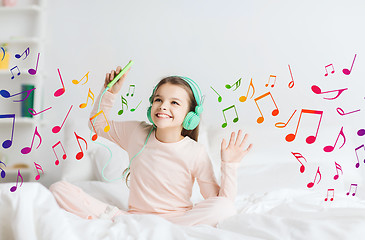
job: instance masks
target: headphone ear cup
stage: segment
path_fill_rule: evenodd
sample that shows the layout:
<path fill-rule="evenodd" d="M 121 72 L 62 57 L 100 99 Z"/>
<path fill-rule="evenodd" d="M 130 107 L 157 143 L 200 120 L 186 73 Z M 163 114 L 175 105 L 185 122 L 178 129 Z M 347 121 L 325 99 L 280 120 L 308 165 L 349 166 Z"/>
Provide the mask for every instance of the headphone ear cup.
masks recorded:
<path fill-rule="evenodd" d="M 154 124 L 151 116 L 151 105 L 147 110 L 147 117 L 149 121 L 153 124 Z"/>
<path fill-rule="evenodd" d="M 186 116 L 183 122 L 183 128 L 187 130 L 192 130 L 196 128 L 199 124 L 200 120 L 200 118 L 196 113 L 191 111 Z"/>

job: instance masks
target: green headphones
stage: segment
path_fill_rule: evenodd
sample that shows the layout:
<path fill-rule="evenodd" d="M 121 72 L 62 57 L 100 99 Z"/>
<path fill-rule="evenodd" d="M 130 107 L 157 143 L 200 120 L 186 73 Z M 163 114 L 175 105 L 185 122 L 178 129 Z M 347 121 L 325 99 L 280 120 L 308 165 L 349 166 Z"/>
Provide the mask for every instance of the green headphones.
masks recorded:
<path fill-rule="evenodd" d="M 195 111 L 190 111 L 186 116 L 182 124 L 184 129 L 188 130 L 192 130 L 196 128 L 199 124 L 200 120 L 200 116 L 199 115 L 203 112 L 202 99 L 201 95 L 202 97 L 201 91 L 198 85 L 191 79 L 186 77 L 180 76 L 174 76 L 180 78 L 184 80 L 184 81 L 188 83 L 193 93 L 195 99 L 197 103 L 197 106 L 195 107 Z M 156 86 L 153 91 L 151 96 L 149 99 L 151 105 L 149 107 L 147 111 L 147 116 L 149 121 L 154 124 L 151 115 L 151 111 L 153 100 L 153 96 L 156 90 Z"/>

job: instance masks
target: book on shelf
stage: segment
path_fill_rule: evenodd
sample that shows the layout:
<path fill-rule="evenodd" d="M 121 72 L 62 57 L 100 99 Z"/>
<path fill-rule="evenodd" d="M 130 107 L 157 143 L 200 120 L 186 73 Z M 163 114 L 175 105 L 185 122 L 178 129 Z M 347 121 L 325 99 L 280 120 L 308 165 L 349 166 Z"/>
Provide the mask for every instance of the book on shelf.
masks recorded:
<path fill-rule="evenodd" d="M 33 86 L 35 85 L 27 84 L 22 84 L 21 86 L 22 90 L 20 91 L 24 92 L 22 94 L 22 99 L 26 98 L 28 94 L 29 94 L 28 98 L 25 100 L 21 102 L 21 117 L 27 117 L 31 118 L 34 116 L 27 110 L 30 108 L 34 109 L 33 108 L 34 102 L 34 91 L 30 91 L 30 93 L 27 92 L 35 87 Z"/>

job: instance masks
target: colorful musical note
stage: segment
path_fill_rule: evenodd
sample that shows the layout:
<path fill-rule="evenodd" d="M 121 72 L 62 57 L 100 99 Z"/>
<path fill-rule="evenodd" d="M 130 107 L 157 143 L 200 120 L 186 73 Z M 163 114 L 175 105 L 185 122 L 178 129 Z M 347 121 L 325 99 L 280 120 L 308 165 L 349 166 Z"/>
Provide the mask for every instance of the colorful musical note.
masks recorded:
<path fill-rule="evenodd" d="M 247 99 L 250 88 L 252 87 L 252 91 L 253 91 L 251 96 L 250 99 L 252 98 L 255 92 L 255 88 L 252 81 L 252 77 L 247 91 L 247 92 L 245 96 L 241 96 L 239 99 L 240 102 L 245 102 Z"/>
<path fill-rule="evenodd" d="M 1 49 L 3 52 L 3 56 L 1 61 L 3 61 L 3 60 L 5 57 L 6 53 L 4 48 L 2 46 Z"/>
<path fill-rule="evenodd" d="M 228 89 L 231 89 L 232 87 L 236 87 L 232 90 L 235 91 L 241 84 L 241 79 L 243 78 L 240 78 L 240 79 L 235 82 L 235 83 L 231 85 L 227 84 L 224 86 Z"/>
<path fill-rule="evenodd" d="M 128 103 L 126 99 L 122 96 L 121 95 L 122 104 L 122 109 L 118 111 L 118 115 L 122 115 L 124 111 L 124 107 L 123 106 L 126 105 L 128 111 Z"/>
<path fill-rule="evenodd" d="M 58 145 L 60 145 L 63 151 L 62 159 L 63 157 L 64 161 L 67 157 L 67 155 L 65 151 L 61 142 L 62 141 L 58 141 L 57 143 L 52 146 L 53 151 L 56 157 L 55 165 L 59 165 L 59 160 L 56 152 L 55 149 Z"/>
<path fill-rule="evenodd" d="M 254 99 L 256 105 L 261 115 L 257 120 L 257 124 L 258 122 L 259 124 L 263 122 L 264 121 L 264 117 L 261 111 L 257 102 L 259 100 L 267 96 L 270 96 L 276 108 L 272 111 L 272 116 L 277 116 L 279 114 L 279 110 L 273 97 L 270 92 L 268 92 Z"/>
<path fill-rule="evenodd" d="M 52 108 L 53 107 L 49 107 L 49 108 L 42 110 L 44 111 L 36 112 L 34 109 L 30 108 L 29 107 L 28 112 L 32 115 L 34 116 L 44 112 Z"/>
<path fill-rule="evenodd" d="M 54 133 L 58 133 L 61 129 L 62 128 L 64 123 L 65 123 L 65 121 L 69 114 L 73 106 L 72 104 L 64 120 L 63 121 L 61 126 L 56 126 L 52 128 L 52 132 Z"/>
<path fill-rule="evenodd" d="M 360 136 L 364 136 L 365 134 L 365 129 L 360 129 L 359 131 L 358 129 L 357 135 Z"/>
<path fill-rule="evenodd" d="M 28 72 L 29 74 L 34 75 L 37 73 L 38 64 L 39 60 L 40 53 L 38 53 L 37 61 L 36 66 L 36 68 L 34 69 L 29 69 Z"/>
<path fill-rule="evenodd" d="M 41 166 L 42 165 L 40 165 L 35 162 L 34 162 L 38 175 L 36 175 L 35 180 L 37 180 L 37 182 L 40 178 L 40 174 L 39 170 L 41 170 L 43 175 L 44 173 L 44 172 Z"/>
<path fill-rule="evenodd" d="M 343 173 L 342 168 L 339 164 L 335 162 L 335 165 L 337 173 L 334 177 L 334 180 L 337 180 L 339 178 L 339 174 L 338 170 L 340 170 L 343 175 Z"/>
<path fill-rule="evenodd" d="M 16 185 L 10 188 L 11 193 L 12 192 L 15 192 L 17 189 L 19 180 L 19 176 L 21 179 L 21 183 L 19 187 L 21 187 L 23 182 L 23 178 L 21 174 L 19 169 L 18 168 L 18 173 L 17 178 Z"/>
<path fill-rule="evenodd" d="M 89 90 L 86 103 L 83 103 L 79 105 L 79 108 L 84 108 L 86 107 L 88 103 L 88 101 L 89 97 L 92 101 L 92 102 L 91 106 L 94 102 L 94 95 L 90 88 L 89 89 Z"/>
<path fill-rule="evenodd" d="M 75 131 L 74 133 L 77 141 L 81 151 L 76 154 L 76 159 L 79 160 L 83 158 L 84 154 L 80 144 L 79 139 L 80 139 L 84 141 L 86 146 L 86 151 L 87 149 L 87 143 L 85 139 L 77 135 Z"/>
<path fill-rule="evenodd" d="M 335 149 L 333 148 L 335 147 L 340 136 L 340 135 L 342 136 L 344 141 L 340 148 L 338 149 L 341 149 L 345 143 L 346 142 L 346 138 L 343 131 L 343 127 L 342 127 L 336 140 L 334 146 L 328 146 L 327 146 L 322 149 L 326 152 L 331 152 Z"/>
<path fill-rule="evenodd" d="M 10 69 L 11 75 L 12 73 L 11 79 L 15 79 L 13 78 L 15 77 L 13 71 L 15 69 L 17 69 L 18 72 L 17 73 L 18 77 L 21 73 L 18 67 L 19 66 L 16 66 Z"/>
<path fill-rule="evenodd" d="M 321 174 L 319 168 L 319 166 L 315 176 L 314 181 L 307 184 L 308 189 L 309 188 L 312 188 L 314 186 L 315 182 L 316 179 L 318 174 L 319 174 L 319 179 L 317 183 L 318 184 L 321 180 Z"/>
<path fill-rule="evenodd" d="M 218 95 L 218 102 L 221 102 L 222 100 L 222 98 L 220 94 L 218 94 L 218 92 L 211 86 L 210 86 L 213 91 Z"/>
<path fill-rule="evenodd" d="M 6 140 L 2 143 L 2 147 L 5 149 L 10 147 L 11 145 L 12 147 L 14 133 L 15 121 L 15 114 L 3 114 L 5 115 L 0 115 L 0 119 L 5 118 L 11 118 L 13 123 L 12 128 L 11 134 L 11 138 L 7 140 Z"/>
<path fill-rule="evenodd" d="M 327 201 L 329 198 L 331 202 L 332 201 L 334 200 L 334 189 L 328 189 L 327 192 L 327 196 L 324 201 Z M 328 195 L 330 193 L 328 192 L 332 192 L 332 196 L 330 199 Z"/>
<path fill-rule="evenodd" d="M 351 66 L 350 70 L 348 69 L 344 69 L 342 70 L 345 75 L 349 75 L 351 72 L 356 58 L 357 54 L 355 54 L 354 59 Z"/>
<path fill-rule="evenodd" d="M 74 80 L 72 80 L 72 83 L 76 85 L 79 84 L 86 76 L 86 80 L 82 85 L 86 84 L 88 81 L 88 76 L 89 72 L 88 71 L 80 81 Z"/>
<path fill-rule="evenodd" d="M 357 151 L 362 148 L 363 148 L 365 152 L 365 149 L 364 144 L 360 145 L 359 147 L 355 148 L 355 153 L 357 158 L 357 162 L 355 166 L 357 168 L 359 168 L 360 164 L 359 161 L 360 163 L 358 153 Z M 365 162 L 365 156 L 364 158 L 364 164 Z"/>
<path fill-rule="evenodd" d="M 345 113 L 343 109 L 338 107 L 337 109 L 336 109 L 338 113 L 342 116 L 353 113 L 360 111 L 360 109 L 356 110 L 351 112 Z"/>
<path fill-rule="evenodd" d="M 23 60 L 25 60 L 29 54 L 30 52 L 29 46 L 21 55 L 17 54 L 15 54 L 15 58 L 19 58 L 25 54 L 26 54 Z"/>
<path fill-rule="evenodd" d="M 290 121 L 292 117 L 293 117 L 297 110 L 295 110 L 289 119 L 286 123 L 282 122 L 277 122 L 275 125 L 275 127 L 279 128 L 283 128 L 287 126 L 287 125 Z"/>
<path fill-rule="evenodd" d="M 296 158 L 299 162 L 301 164 L 300 171 L 302 174 L 305 170 L 305 166 L 304 165 L 300 160 L 301 158 L 305 160 L 306 163 L 308 161 L 299 153 L 290 152 L 296 157 Z"/>
<path fill-rule="evenodd" d="M 34 89 L 31 89 L 21 92 L 11 95 L 10 94 L 7 90 L 0 90 L 0 95 L 5 98 L 8 98 L 22 94 L 26 92 L 27 92 L 27 94 L 26 98 L 19 100 L 13 100 L 13 102 L 20 102 L 24 101 L 30 96 L 31 92 L 35 90 L 37 88 L 32 88 Z"/>
<path fill-rule="evenodd" d="M 331 75 L 332 74 L 335 72 L 333 65 L 334 64 L 330 64 L 326 66 L 325 67 L 326 72 L 324 76 L 328 76 L 328 72 L 327 69 L 328 67 L 332 67 Z"/>
<path fill-rule="evenodd" d="M 239 119 L 235 105 L 231 105 L 233 106 L 228 107 L 223 110 L 222 110 L 225 121 L 226 122 L 222 124 L 222 128 L 225 128 L 227 125 L 227 120 L 225 115 L 225 111 L 226 111 L 233 108 L 235 112 L 236 116 L 233 120 L 234 123 L 236 123 Z"/>
<path fill-rule="evenodd" d="M 264 85 L 266 86 L 264 87 L 268 87 L 271 79 L 274 78 L 274 82 L 271 86 L 271 87 L 275 87 L 274 86 L 276 82 L 276 76 L 274 75 L 270 75 L 269 78 L 268 83 Z"/>
<path fill-rule="evenodd" d="M 61 74 L 59 69 L 57 68 L 60 79 L 62 86 L 62 87 L 54 92 L 54 96 L 57 97 L 58 97 L 64 94 L 65 92 L 65 88 L 62 78 Z"/>
<path fill-rule="evenodd" d="M 309 144 L 311 144 L 315 142 L 317 137 L 320 125 L 322 119 L 323 111 L 311 110 L 306 109 L 302 109 L 300 114 L 296 129 L 295 133 L 293 134 L 288 134 L 285 139 L 288 142 L 292 142 L 296 137 L 298 130 L 301 118 L 303 113 L 316 114 L 320 115 L 320 117 L 316 132 L 317 133 L 313 136 L 309 136 L 306 138 L 306 142 Z"/>
<path fill-rule="evenodd" d="M 337 95 L 335 97 L 331 98 L 327 98 L 323 97 L 323 99 L 329 100 L 333 100 L 337 98 L 346 90 L 348 90 L 348 88 L 335 90 L 323 92 L 321 90 L 318 86 L 314 85 L 311 88 L 312 91 L 316 94 L 322 94 L 326 93 L 337 92 Z"/>
<path fill-rule="evenodd" d="M 126 97 L 127 96 L 131 95 L 132 98 L 134 96 L 135 86 L 136 85 L 130 85 L 129 88 L 128 93 L 126 93 Z M 130 93 L 131 89 L 131 87 L 133 91 L 134 92 Z"/>
<path fill-rule="evenodd" d="M 349 195 L 352 189 L 353 186 L 355 189 L 354 193 L 352 193 L 352 196 L 355 196 L 356 194 L 357 189 L 358 185 L 356 184 L 351 184 L 349 190 L 346 194 L 347 195 Z"/>
<path fill-rule="evenodd" d="M 288 86 L 289 88 L 293 88 L 294 84 L 294 81 L 290 66 L 288 63 L 288 65 L 289 69 L 292 80 L 293 81 L 289 82 Z"/>
<path fill-rule="evenodd" d="M 141 100 L 138 105 L 134 108 L 130 109 L 131 112 L 133 112 L 137 109 L 140 104 L 141 104 L 142 100 Z"/>
<path fill-rule="evenodd" d="M 31 152 L 33 145 L 35 136 L 37 136 L 39 139 L 39 143 L 37 147 L 35 148 L 38 149 L 42 142 L 42 140 L 41 136 L 37 130 L 37 126 L 35 129 L 35 132 L 34 132 L 32 140 L 31 145 L 30 147 L 24 147 L 21 151 L 22 154 L 29 154 L 27 153 Z"/>
<path fill-rule="evenodd" d="M 103 114 L 104 117 L 107 125 L 104 128 L 104 132 L 108 132 L 110 130 L 110 126 L 108 122 L 104 112 L 102 111 L 104 110 L 100 110 L 99 112 L 90 118 L 90 121 L 95 133 L 92 137 L 93 142 L 94 141 L 96 140 L 98 136 L 94 125 L 92 121 L 95 117 L 95 121 L 98 116 L 98 115 Z"/>
<path fill-rule="evenodd" d="M 1 171 L 1 178 L 5 178 L 6 174 L 5 170 L 0 167 Z M 2 164 L 6 167 L 5 163 L 1 161 L 0 160 L 0 164 Z"/>

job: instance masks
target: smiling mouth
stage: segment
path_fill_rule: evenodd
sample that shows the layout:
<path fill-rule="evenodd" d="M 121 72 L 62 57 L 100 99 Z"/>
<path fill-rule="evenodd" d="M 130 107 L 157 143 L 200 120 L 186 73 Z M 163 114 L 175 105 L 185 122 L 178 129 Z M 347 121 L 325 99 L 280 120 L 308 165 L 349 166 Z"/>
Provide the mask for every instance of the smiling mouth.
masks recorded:
<path fill-rule="evenodd" d="M 156 117 L 161 118 L 166 118 L 164 119 L 172 118 L 172 117 L 166 114 L 162 113 L 158 113 L 157 112 Z"/>

